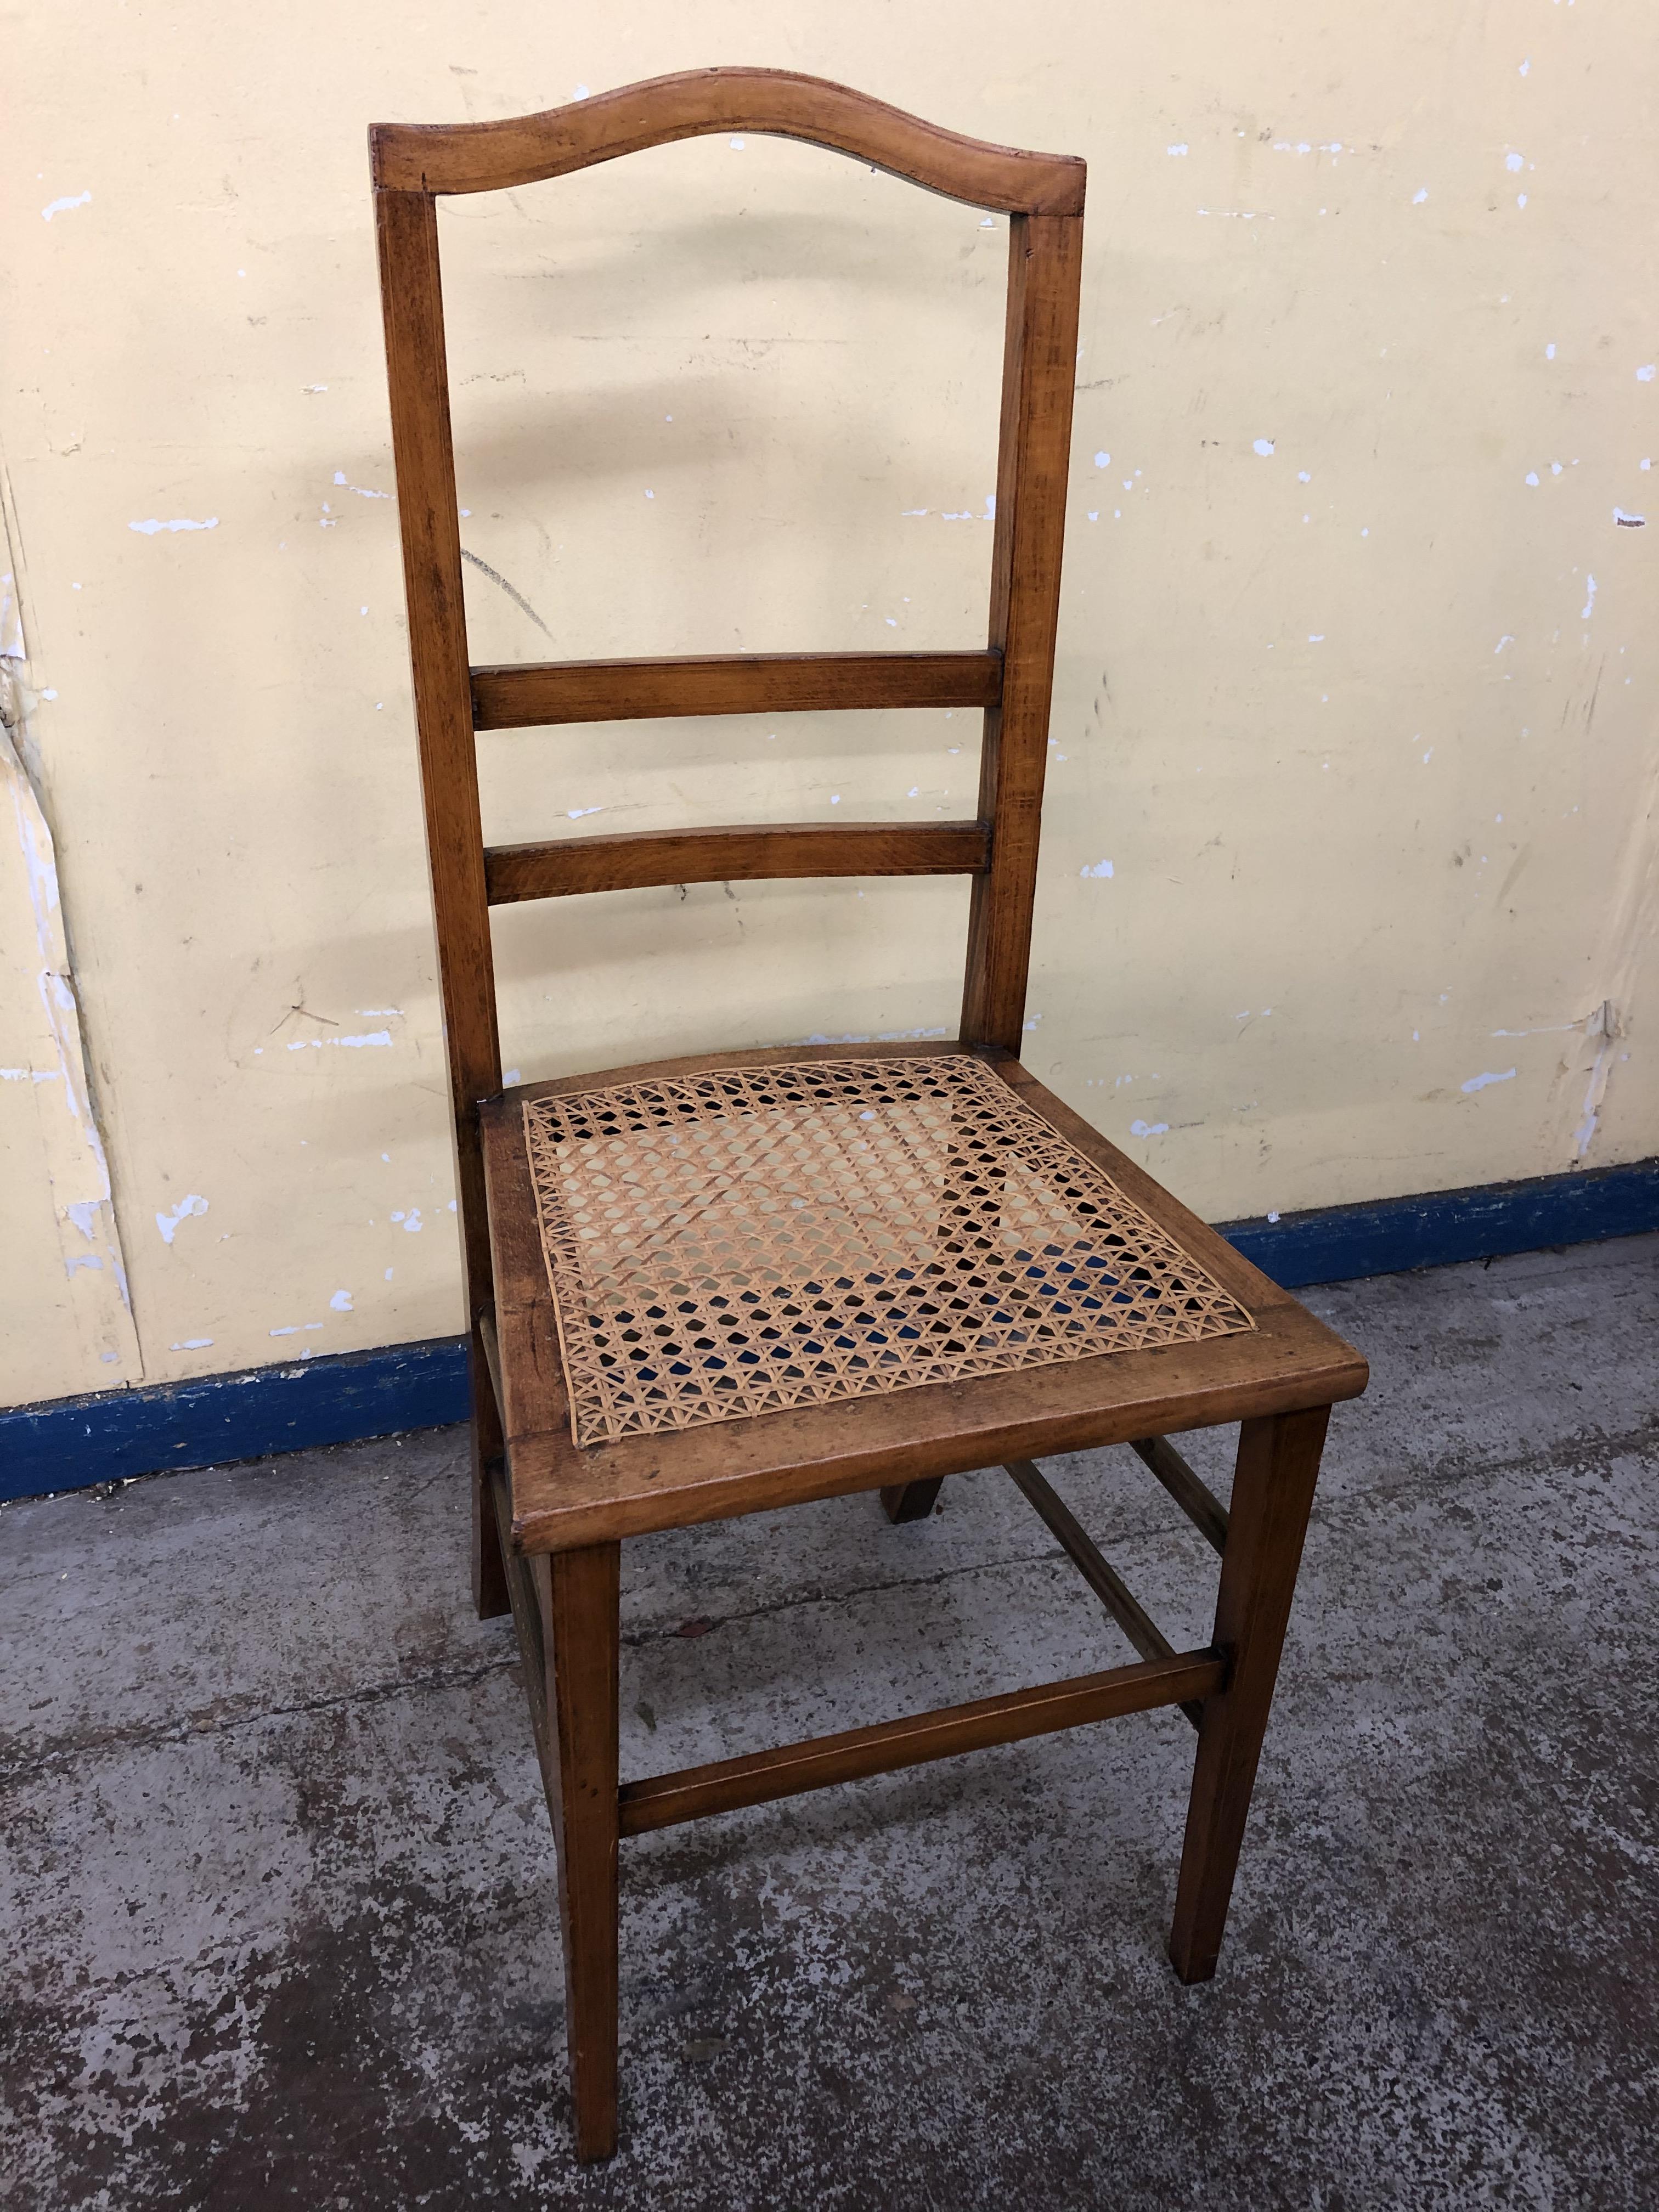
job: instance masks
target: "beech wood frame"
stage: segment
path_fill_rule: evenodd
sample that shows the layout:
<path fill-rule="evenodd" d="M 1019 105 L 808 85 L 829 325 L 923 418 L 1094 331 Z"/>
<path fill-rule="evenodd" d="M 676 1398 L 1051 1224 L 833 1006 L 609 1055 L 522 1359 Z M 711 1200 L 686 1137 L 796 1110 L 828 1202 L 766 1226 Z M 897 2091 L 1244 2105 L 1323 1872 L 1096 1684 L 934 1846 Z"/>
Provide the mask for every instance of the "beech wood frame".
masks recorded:
<path fill-rule="evenodd" d="M 1080 276 L 1084 163 L 962 138 L 845 88 L 780 71 L 725 69 L 656 79 L 543 114 L 474 125 L 375 125 L 370 138 L 416 712 L 448 1058 L 471 1366 L 474 1595 L 481 1615 L 514 1612 L 557 1850 L 577 2154 L 603 2159 L 617 2144 L 617 1855 L 622 1836 L 1120 1714 L 1176 1705 L 1200 1731 L 1170 1950 L 1183 1980 L 1205 1979 L 1215 1968 L 1331 1404 L 1364 1389 L 1365 1364 L 1044 1090 L 1019 1065 L 1060 586 Z M 972 880 L 960 1040 L 921 1051 L 975 1052 L 1051 1123 L 1091 1154 L 1250 1309 L 1255 1330 L 1212 1343 L 1102 1358 L 579 1451 L 571 1442 L 519 1126 L 526 1097 L 605 1082 L 604 1074 L 503 1091 L 489 918 L 490 905 L 626 886 L 766 878 L 955 872 Z M 438 252 L 436 196 L 512 188 L 690 136 L 730 131 L 797 137 L 1012 221 L 988 641 L 984 651 L 728 656 L 474 668 L 468 664 Z M 618 1594 L 622 1537 L 809 1498 L 877 1488 L 893 1522 L 931 1512 L 944 1475 L 1002 1462 L 1140 1656 L 1132 1665 L 708 1765 L 622 1783 L 618 1761 Z M 605 719 L 948 704 L 985 710 L 977 815 L 963 823 L 753 826 L 590 837 L 485 849 L 477 790 L 476 732 Z M 1135 1449 L 1223 1559 L 1213 1636 L 1203 1650 L 1176 1653 L 1032 1462 L 1039 1453 L 1121 1441 Z M 1236 1419 L 1243 1423 L 1231 1512 L 1200 1481 L 1165 1433 Z M 811 1056 L 799 1049 L 724 1055 L 730 1063 Z"/>

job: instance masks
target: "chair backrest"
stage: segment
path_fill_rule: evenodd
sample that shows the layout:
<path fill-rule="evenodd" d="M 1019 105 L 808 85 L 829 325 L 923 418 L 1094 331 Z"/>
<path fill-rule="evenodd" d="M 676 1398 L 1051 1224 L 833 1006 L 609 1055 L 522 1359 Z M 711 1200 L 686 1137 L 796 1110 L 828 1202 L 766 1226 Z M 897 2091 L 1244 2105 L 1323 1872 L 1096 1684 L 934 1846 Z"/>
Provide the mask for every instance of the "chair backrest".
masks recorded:
<path fill-rule="evenodd" d="M 1007 149 L 957 136 L 832 82 L 769 70 L 715 69 L 658 78 L 535 116 L 453 126 L 374 125 L 369 133 L 416 712 L 456 1136 L 459 1194 L 471 1311 L 488 1299 L 490 1274 L 477 1103 L 502 1087 L 489 914 L 490 905 L 610 888 L 786 877 L 960 873 L 972 877 L 962 1038 L 1018 1052 L 1024 1017 L 1058 606 L 1076 348 L 1085 164 L 1078 159 Z M 853 157 L 951 199 L 1010 215 L 1008 289 L 988 646 L 981 652 L 754 655 L 471 667 L 467 649 L 435 210 L 437 195 L 510 189 L 688 137 L 731 131 L 794 137 Z M 985 717 L 976 818 L 959 823 L 796 825 L 623 834 L 485 849 L 478 796 L 474 734 L 480 730 L 640 717 L 906 707 L 982 707 Z"/>

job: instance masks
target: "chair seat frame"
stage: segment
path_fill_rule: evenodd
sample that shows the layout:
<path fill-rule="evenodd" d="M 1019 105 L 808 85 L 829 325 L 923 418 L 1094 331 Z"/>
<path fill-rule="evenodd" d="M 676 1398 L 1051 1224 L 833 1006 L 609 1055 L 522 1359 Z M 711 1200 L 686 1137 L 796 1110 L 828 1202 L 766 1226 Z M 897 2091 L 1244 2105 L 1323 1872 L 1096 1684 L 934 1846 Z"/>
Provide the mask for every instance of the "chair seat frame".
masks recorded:
<path fill-rule="evenodd" d="M 540 114 L 478 125 L 374 126 L 370 141 L 414 696 L 447 1041 L 471 1376 L 474 1598 L 482 1616 L 514 1613 L 557 1850 L 573 2106 L 578 2155 L 604 2159 L 617 2147 L 618 1845 L 623 1836 L 1132 1711 L 1178 1706 L 1199 1734 L 1170 1952 L 1185 1982 L 1215 1971 L 1332 1403 L 1364 1389 L 1365 1363 L 1038 1085 L 1019 1065 L 1060 594 L 1081 264 L 1084 163 L 962 137 L 842 86 L 780 71 L 720 68 L 656 79 Z M 937 1049 L 977 1054 L 1050 1124 L 1090 1154 L 1251 1312 L 1249 1334 L 989 1376 L 578 1450 L 568 1433 L 556 1340 L 519 1134 L 526 1097 L 605 1083 L 602 1074 L 503 1090 L 489 924 L 490 906 L 611 889 L 709 880 L 959 873 L 971 883 L 960 1037 Z M 1010 220 L 1007 302 L 988 642 L 982 651 L 738 655 L 472 667 L 468 659 L 436 221 L 439 196 L 511 189 L 689 137 L 729 131 L 798 138 Z M 949 1474 L 1002 1464 L 1139 1656 L 1105 1671 L 681 1771 L 622 1782 L 618 1751 L 620 1544 L 625 1536 L 829 1495 L 876 1489 L 893 1522 L 924 1517 Z M 479 732 L 618 719 L 902 707 L 976 707 L 985 714 L 976 814 L 958 823 L 751 825 L 484 847 L 475 752 Z M 1034 1463 L 1044 1453 L 1121 1442 L 1133 1448 L 1222 1558 L 1213 1633 L 1201 1650 L 1175 1650 Z M 1241 1422 L 1232 1498 L 1224 1510 L 1168 1439 L 1183 1428 Z M 799 1048 L 724 1056 L 728 1064 L 811 1057 Z"/>

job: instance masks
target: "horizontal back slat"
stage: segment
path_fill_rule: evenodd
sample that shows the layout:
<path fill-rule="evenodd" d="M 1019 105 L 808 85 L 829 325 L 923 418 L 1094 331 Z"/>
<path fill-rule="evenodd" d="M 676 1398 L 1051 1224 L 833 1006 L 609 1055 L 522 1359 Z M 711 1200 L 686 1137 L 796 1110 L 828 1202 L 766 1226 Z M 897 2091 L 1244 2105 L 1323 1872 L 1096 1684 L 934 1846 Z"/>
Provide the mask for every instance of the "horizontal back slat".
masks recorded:
<path fill-rule="evenodd" d="M 474 726 L 479 731 L 663 717 L 914 708 L 984 708 L 996 704 L 1001 692 L 1001 656 L 984 649 L 960 652 L 779 654 L 579 661 L 477 667 L 471 671 Z"/>
<path fill-rule="evenodd" d="M 897 823 L 722 827 L 695 831 L 635 832 L 487 848 L 484 854 L 487 894 L 490 905 L 609 890 L 707 882 L 852 876 L 974 874 L 989 866 L 991 836 L 988 823 L 969 821 L 920 824 Z"/>

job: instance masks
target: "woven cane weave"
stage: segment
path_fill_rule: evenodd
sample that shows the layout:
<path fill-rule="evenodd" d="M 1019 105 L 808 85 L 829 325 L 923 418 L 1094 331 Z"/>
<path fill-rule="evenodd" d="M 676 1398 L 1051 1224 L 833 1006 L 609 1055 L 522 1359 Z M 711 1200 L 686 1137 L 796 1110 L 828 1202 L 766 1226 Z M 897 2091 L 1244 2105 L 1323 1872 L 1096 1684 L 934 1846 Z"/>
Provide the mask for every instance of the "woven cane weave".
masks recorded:
<path fill-rule="evenodd" d="M 1254 1328 L 1249 1315 L 1153 1221 L 983 1065 L 964 1055 L 730 1068 L 526 1102 L 525 1129 L 578 1446 L 1123 1350 L 1182 1343 Z"/>

